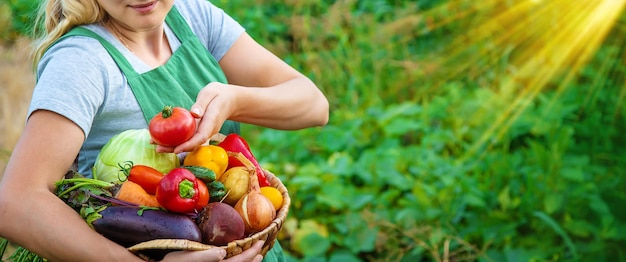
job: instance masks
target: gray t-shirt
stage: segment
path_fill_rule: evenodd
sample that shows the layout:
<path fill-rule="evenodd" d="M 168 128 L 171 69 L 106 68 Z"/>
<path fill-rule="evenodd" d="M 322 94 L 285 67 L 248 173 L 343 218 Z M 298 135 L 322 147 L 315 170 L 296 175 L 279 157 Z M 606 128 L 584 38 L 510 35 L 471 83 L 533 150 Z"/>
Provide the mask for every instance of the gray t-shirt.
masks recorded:
<path fill-rule="evenodd" d="M 109 54 L 96 39 L 80 36 L 73 36 L 65 39 L 52 46 L 42 58 L 37 70 L 38 82 L 34 89 L 28 115 L 37 110 L 43 109 L 55 112 L 66 117 L 78 125 L 87 137 L 78 155 L 78 170 L 81 174 L 90 176 L 92 167 L 101 148 L 111 137 L 126 130 L 148 128 L 140 108 L 123 74 Z M 219 61 L 243 32 L 244 28 L 232 18 L 206 0 L 176 0 L 175 5 L 207 50 Z M 132 53 L 100 24 L 84 25 L 113 44 L 126 58 L 138 73 L 143 73 L 152 69 Z M 180 42 L 166 23 L 165 32 L 173 52 L 180 46 Z"/>

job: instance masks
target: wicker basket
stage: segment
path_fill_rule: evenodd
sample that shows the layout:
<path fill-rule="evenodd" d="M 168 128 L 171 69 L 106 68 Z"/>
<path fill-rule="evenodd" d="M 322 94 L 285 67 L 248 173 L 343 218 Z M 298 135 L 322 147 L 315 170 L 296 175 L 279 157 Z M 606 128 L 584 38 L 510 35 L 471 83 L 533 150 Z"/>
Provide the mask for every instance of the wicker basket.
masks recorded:
<path fill-rule="evenodd" d="M 283 197 L 283 202 L 282 206 L 277 212 L 276 217 L 268 227 L 261 231 L 242 239 L 233 241 L 224 246 L 218 247 L 225 249 L 227 253 L 227 258 L 237 255 L 250 248 L 255 243 L 259 241 L 265 241 L 261 254 L 264 255 L 273 247 L 277 236 L 288 214 L 291 202 L 287 189 L 275 175 L 268 171 L 264 170 L 270 184 L 281 192 Z M 183 250 L 193 251 L 206 250 L 217 246 L 208 245 L 189 240 L 173 239 L 157 239 L 137 244 L 127 249 L 144 259 L 156 258 L 153 256 L 161 256 L 170 251 Z"/>

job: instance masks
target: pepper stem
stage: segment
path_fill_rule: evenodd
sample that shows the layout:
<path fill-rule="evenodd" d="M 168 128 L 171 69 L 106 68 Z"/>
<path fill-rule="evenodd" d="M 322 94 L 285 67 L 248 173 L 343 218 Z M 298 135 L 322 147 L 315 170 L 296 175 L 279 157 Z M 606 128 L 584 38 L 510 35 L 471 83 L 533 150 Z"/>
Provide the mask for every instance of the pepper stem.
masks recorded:
<path fill-rule="evenodd" d="M 182 198 L 186 198 L 188 199 L 193 198 L 193 197 L 196 193 L 193 182 L 190 181 L 186 179 L 179 183 L 179 196 Z"/>
<path fill-rule="evenodd" d="M 120 168 L 120 172 L 118 172 L 118 178 L 121 182 L 125 182 L 128 178 L 130 176 L 130 172 L 134 165 L 135 164 L 131 161 L 126 161 L 122 163 L 118 163 L 118 165 Z M 124 177 L 122 177 L 121 178 L 120 173 L 124 175 Z"/>

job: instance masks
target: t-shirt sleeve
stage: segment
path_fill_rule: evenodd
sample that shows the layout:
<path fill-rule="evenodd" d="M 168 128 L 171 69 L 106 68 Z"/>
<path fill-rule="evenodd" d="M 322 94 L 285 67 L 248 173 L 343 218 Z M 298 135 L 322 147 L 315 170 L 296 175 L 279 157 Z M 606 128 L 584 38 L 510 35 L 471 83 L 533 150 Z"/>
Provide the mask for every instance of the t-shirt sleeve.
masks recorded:
<path fill-rule="evenodd" d="M 34 89 L 28 112 L 29 117 L 35 110 L 47 110 L 58 113 L 77 124 L 83 131 L 86 137 L 89 133 L 93 120 L 103 102 L 105 94 L 106 82 L 104 75 L 107 72 L 97 65 L 97 55 L 91 47 L 98 44 L 97 40 L 76 36 L 69 41 L 65 40 L 57 43 L 48 50 L 40 62 L 37 69 L 37 83 Z"/>
<path fill-rule="evenodd" d="M 226 13 L 220 8 L 205 0 L 187 0 L 185 1 L 176 1 L 179 11 L 187 21 L 196 35 L 218 62 L 221 59 L 245 30 L 235 19 Z"/>

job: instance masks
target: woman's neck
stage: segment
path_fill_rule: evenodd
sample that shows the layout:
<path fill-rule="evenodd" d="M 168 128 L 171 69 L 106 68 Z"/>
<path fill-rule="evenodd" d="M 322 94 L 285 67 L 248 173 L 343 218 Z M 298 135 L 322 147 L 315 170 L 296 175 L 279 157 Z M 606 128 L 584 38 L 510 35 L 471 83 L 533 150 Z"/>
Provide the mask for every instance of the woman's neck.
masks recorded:
<path fill-rule="evenodd" d="M 172 52 L 167 38 L 162 25 L 149 31 L 135 31 L 125 28 L 114 22 L 110 21 L 105 26 L 126 48 L 152 68 L 165 64 L 171 56 Z"/>

